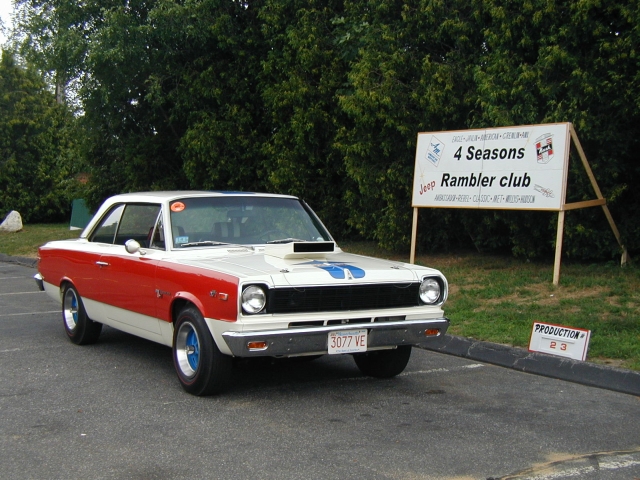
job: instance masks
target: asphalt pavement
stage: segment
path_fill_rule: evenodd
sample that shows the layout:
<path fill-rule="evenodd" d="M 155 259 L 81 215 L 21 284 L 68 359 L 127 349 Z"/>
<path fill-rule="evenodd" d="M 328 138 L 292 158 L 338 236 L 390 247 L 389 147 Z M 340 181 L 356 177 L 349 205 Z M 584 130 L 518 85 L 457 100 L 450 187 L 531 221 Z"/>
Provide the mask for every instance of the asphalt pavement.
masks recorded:
<path fill-rule="evenodd" d="M 640 396 L 640 372 L 550 355 L 514 347 L 449 335 L 445 335 L 441 343 L 427 349 L 442 353 L 510 368 L 527 373 L 540 375 L 590 386 Z M 32 258 L 11 256 L 0 254 L 0 262 L 11 263 L 29 267 L 36 268 L 36 260 Z"/>
<path fill-rule="evenodd" d="M 627 480 L 640 478 L 640 397 L 531 374 L 470 359 L 469 355 L 509 357 L 503 348 L 457 338 L 444 348 L 460 350 L 458 355 L 415 349 L 406 370 L 394 379 L 381 380 L 362 376 L 350 356 L 326 356 L 311 362 L 289 361 L 239 363 L 234 370 L 234 379 L 228 391 L 210 398 L 195 397 L 183 392 L 176 378 L 169 348 L 105 327 L 98 344 L 81 347 L 70 343 L 62 327 L 59 305 L 35 287 L 33 266 L 23 266 L 29 259 L 0 264 L 0 478 L 5 479 L 211 479 L 310 480 L 332 478 L 347 480 L 485 480 L 489 479 L 548 480 Z"/>

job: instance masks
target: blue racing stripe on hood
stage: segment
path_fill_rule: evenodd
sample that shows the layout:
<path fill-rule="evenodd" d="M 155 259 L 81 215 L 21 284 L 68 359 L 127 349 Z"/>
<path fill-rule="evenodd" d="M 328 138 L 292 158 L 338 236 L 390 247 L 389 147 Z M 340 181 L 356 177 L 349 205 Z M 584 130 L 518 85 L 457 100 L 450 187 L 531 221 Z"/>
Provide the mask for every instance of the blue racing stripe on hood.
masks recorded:
<path fill-rule="evenodd" d="M 324 262 L 316 260 L 299 264 L 300 265 L 312 265 L 327 271 L 334 279 L 345 279 L 346 276 L 345 271 L 349 271 L 353 278 L 363 278 L 365 275 L 365 271 L 358 267 L 340 262 Z"/>

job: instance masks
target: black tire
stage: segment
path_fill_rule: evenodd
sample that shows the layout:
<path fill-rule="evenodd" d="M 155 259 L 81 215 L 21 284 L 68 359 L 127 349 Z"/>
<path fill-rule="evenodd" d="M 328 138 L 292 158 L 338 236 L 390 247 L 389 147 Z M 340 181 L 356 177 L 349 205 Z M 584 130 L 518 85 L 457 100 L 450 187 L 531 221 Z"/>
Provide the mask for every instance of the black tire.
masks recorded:
<path fill-rule="evenodd" d="M 399 346 L 395 349 L 374 351 L 363 353 L 354 354 L 353 356 L 357 366 L 364 375 L 379 378 L 391 378 L 401 373 L 405 368 L 410 358 L 412 346 L 408 345 L 403 346 Z"/>
<path fill-rule="evenodd" d="M 64 288 L 62 300 L 62 317 L 65 330 L 69 338 L 74 344 L 81 345 L 86 345 L 95 343 L 99 338 L 102 328 L 102 324 L 91 320 L 87 315 L 81 298 L 74 286 L 68 285 Z"/>
<path fill-rule="evenodd" d="M 178 378 L 184 390 L 193 395 L 202 396 L 209 395 L 223 391 L 229 382 L 232 368 L 232 358 L 221 353 L 214 341 L 200 311 L 194 305 L 184 308 L 179 314 L 174 326 L 173 343 L 173 359 Z"/>

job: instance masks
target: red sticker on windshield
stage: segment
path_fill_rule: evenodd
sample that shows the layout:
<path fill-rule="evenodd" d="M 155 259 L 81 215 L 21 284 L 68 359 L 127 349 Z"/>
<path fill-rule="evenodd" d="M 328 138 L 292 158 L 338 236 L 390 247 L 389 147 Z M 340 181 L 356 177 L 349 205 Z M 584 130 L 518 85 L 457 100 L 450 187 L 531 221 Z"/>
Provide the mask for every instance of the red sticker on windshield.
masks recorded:
<path fill-rule="evenodd" d="M 172 212 L 179 212 L 183 211 L 186 207 L 184 203 L 180 202 L 176 202 L 172 204 L 170 208 Z"/>

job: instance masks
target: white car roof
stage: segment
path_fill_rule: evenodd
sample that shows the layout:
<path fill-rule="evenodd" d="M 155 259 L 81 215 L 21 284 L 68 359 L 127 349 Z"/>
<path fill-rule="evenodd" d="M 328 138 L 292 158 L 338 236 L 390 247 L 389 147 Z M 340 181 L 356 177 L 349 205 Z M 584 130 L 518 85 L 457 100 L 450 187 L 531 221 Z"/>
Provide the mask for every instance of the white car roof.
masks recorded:
<path fill-rule="evenodd" d="M 127 193 L 115 195 L 106 200 L 112 203 L 120 201 L 133 202 L 138 199 L 141 201 L 153 201 L 162 202 L 178 198 L 191 197 L 214 197 L 237 196 L 253 196 L 268 197 L 291 198 L 298 198 L 290 195 L 250 192 L 234 191 L 198 191 L 186 190 L 184 191 L 161 191 L 141 192 Z"/>

